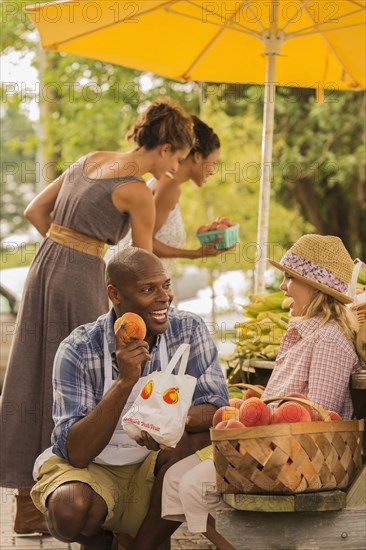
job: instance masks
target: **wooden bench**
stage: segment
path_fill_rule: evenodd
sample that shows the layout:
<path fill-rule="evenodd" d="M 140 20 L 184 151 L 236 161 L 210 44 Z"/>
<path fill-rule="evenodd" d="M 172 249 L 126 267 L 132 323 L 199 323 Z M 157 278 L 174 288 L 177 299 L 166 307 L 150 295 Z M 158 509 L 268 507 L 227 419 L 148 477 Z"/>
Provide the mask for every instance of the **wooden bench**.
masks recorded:
<path fill-rule="evenodd" d="M 132 541 L 132 539 L 129 535 L 125 535 L 121 534 L 118 542 L 116 536 L 115 538 L 112 546 L 112 550 L 125 550 Z M 157 550 L 170 550 L 171 548 L 171 539 L 169 538 L 165 543 L 160 546 Z M 125 540 L 123 541 L 124 536 Z"/>
<path fill-rule="evenodd" d="M 365 550 L 366 534 L 366 465 L 347 492 L 338 490 L 285 496 L 257 495 L 223 495 L 225 501 L 233 508 L 217 511 L 216 528 L 236 549 L 246 548 L 252 550 L 339 550 Z"/>

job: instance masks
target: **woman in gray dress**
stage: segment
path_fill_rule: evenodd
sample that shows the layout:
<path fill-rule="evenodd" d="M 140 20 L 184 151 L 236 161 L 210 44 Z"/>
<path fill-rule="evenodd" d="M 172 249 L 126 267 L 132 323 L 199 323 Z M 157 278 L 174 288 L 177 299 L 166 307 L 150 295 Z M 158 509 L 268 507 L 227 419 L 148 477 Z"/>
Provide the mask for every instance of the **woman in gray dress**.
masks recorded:
<path fill-rule="evenodd" d="M 2 430 L 1 487 L 18 488 L 17 511 L 14 528 L 17 533 L 28 533 L 47 530 L 47 524 L 33 506 L 29 496 L 29 490 L 33 484 L 32 471 L 34 460 L 49 444 L 53 427 L 52 414 L 52 370 L 54 357 L 60 342 L 77 326 L 93 321 L 109 309 L 104 280 L 105 263 L 103 259 L 105 244 L 114 245 L 131 229 L 134 245 L 152 251 L 152 241 L 155 219 L 155 207 L 152 193 L 141 176 L 151 172 L 157 179 L 168 171 L 175 173 L 195 143 L 192 120 L 178 104 L 166 98 L 154 102 L 138 119 L 127 136 L 135 145 L 129 152 L 93 152 L 81 158 L 37 196 L 26 209 L 25 216 L 45 238 L 31 265 L 19 311 L 3 389 L 1 405 Z"/>

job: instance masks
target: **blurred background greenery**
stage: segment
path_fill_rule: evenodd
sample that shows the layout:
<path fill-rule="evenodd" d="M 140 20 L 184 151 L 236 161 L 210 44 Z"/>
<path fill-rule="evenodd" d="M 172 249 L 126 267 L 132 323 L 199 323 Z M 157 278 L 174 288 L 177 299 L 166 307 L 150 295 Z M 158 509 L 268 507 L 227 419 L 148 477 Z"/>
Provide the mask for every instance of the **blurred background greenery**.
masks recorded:
<path fill-rule="evenodd" d="M 204 266 L 219 272 L 234 269 L 251 269 L 255 260 L 255 244 L 257 223 L 263 102 L 263 87 L 233 84 L 181 83 L 92 60 L 39 50 L 37 35 L 22 8 L 33 1 L 13 0 L 12 15 L 3 22 L 2 54 L 16 53 L 33 54 L 33 63 L 39 73 L 40 85 L 38 93 L 6 83 L 2 83 L 2 221 L 1 244 L 10 236 L 29 229 L 22 211 L 33 196 L 80 156 L 92 150 L 122 150 L 129 147 L 124 137 L 136 114 L 157 96 L 168 95 L 180 101 L 190 113 L 200 115 L 219 135 L 222 143 L 221 160 L 216 172 L 200 191 L 190 182 L 185 184 L 181 203 L 188 236 L 188 246 L 199 246 L 195 234 L 196 228 L 220 215 L 227 215 L 240 225 L 240 246 L 236 252 L 206 262 Z M 277 88 L 269 234 L 274 258 L 280 257 L 283 249 L 305 232 L 315 232 L 340 236 L 353 256 L 364 257 L 366 240 L 365 211 L 365 92 L 326 92 L 324 102 L 318 104 L 314 90 Z M 28 264 L 33 256 L 31 246 L 27 245 L 26 253 L 20 249 L 11 253 L 2 245 L 2 267 Z M 29 116 L 30 104 L 35 101 L 39 106 L 40 120 L 31 120 Z M 40 173 L 40 161 L 48 168 Z"/>

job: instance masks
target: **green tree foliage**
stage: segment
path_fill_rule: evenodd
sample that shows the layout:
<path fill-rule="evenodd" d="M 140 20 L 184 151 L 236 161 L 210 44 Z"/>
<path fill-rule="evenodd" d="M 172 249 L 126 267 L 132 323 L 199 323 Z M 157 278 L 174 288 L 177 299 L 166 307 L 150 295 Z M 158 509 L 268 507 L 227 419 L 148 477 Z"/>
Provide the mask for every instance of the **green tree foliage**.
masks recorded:
<path fill-rule="evenodd" d="M 2 189 L 1 198 L 2 238 L 9 233 L 19 231 L 28 227 L 28 223 L 23 216 L 23 211 L 26 205 L 32 198 L 34 194 L 34 186 L 36 178 L 35 163 L 36 140 L 33 125 L 21 107 L 21 99 L 20 94 L 14 94 L 3 106 L 1 116 L 2 133 L 1 150 L 1 171 Z"/>
<path fill-rule="evenodd" d="M 2 41 L 1 39 L 1 52 L 12 50 L 19 52 L 27 53 L 31 50 L 35 50 L 36 46 L 35 36 L 33 32 L 32 25 L 28 17 L 25 13 L 24 9 L 27 5 L 36 4 L 31 0 L 3 0 L 1 7 Z"/>
<path fill-rule="evenodd" d="M 63 164 L 72 161 L 92 150 L 123 150 L 131 146 L 125 141 L 125 135 L 141 109 L 158 96 L 165 95 L 173 96 L 185 104 L 192 104 L 193 110 L 197 110 L 198 103 L 197 94 L 193 94 L 191 84 L 176 89 L 177 84 L 173 82 L 166 82 L 161 79 L 155 79 L 153 90 L 144 91 L 144 81 L 147 77 L 133 70 L 93 60 L 61 54 L 48 54 L 53 60 L 52 68 L 45 73 L 43 81 L 43 101 L 54 103 L 52 117 L 47 134 L 52 137 L 50 141 L 52 145 L 56 142 L 60 150 L 60 158 Z"/>
<path fill-rule="evenodd" d="M 227 214 L 240 225 L 240 249 L 206 263 L 212 269 L 250 268 L 257 257 L 256 241 L 263 109 L 263 87 L 232 84 L 215 84 L 179 83 L 128 69 L 79 57 L 37 51 L 37 35 L 24 11 L 24 6 L 35 0 L 13 0 L 2 5 L 3 29 L 2 51 L 34 52 L 34 63 L 41 66 L 39 101 L 43 134 L 41 138 L 44 160 L 51 168 L 39 183 L 41 188 L 73 161 L 92 150 L 115 150 L 129 147 L 124 137 L 136 114 L 157 96 L 168 95 L 178 99 L 191 113 L 198 114 L 218 132 L 222 143 L 221 161 L 215 173 L 201 190 L 188 181 L 184 186 L 182 209 L 187 228 L 189 246 L 198 247 L 195 232 L 198 226 L 220 215 Z M 272 254 L 278 258 L 284 248 L 306 231 L 338 234 L 354 255 L 365 255 L 362 244 L 366 242 L 365 228 L 361 225 L 365 214 L 364 185 L 364 93 L 328 93 L 323 104 L 316 103 L 314 91 L 278 88 L 276 97 L 273 175 L 269 231 Z M 30 136 L 33 130 L 31 124 L 25 121 L 21 131 L 18 127 L 11 102 L 19 104 L 19 117 L 23 116 L 27 97 L 5 96 L 4 120 L 7 128 L 3 158 L 11 159 L 13 154 L 34 156 L 36 142 Z M 15 200 L 17 217 L 25 207 Z M 15 146 L 18 136 L 22 136 L 21 146 Z M 24 200 L 27 195 L 14 189 Z M 18 183 L 33 183 L 29 180 Z"/>
<path fill-rule="evenodd" d="M 35 2 L 14 0 L 3 3 L 1 12 L 3 25 L 1 51 L 4 55 L 13 52 L 33 55 L 35 67 L 39 70 L 40 83 L 37 95 L 28 93 L 15 83 L 7 83 L 2 90 L 3 117 L 4 121 L 2 160 L 8 164 L 15 161 L 11 152 L 19 152 L 15 162 L 27 161 L 27 171 L 18 171 L 18 179 L 13 183 L 3 181 L 4 200 L 10 199 L 7 232 L 13 232 L 28 225 L 21 215 L 30 198 L 29 193 L 23 193 L 23 187 L 31 185 L 33 195 L 56 177 L 71 163 L 81 156 L 93 150 L 110 150 L 125 149 L 129 147 L 124 137 L 136 115 L 148 102 L 160 95 L 172 95 L 190 107 L 193 112 L 199 112 L 197 86 L 193 84 L 180 84 L 142 75 L 136 71 L 84 58 L 39 50 L 37 34 L 24 11 L 24 6 Z M 40 122 L 36 130 L 25 116 L 27 105 L 30 99 L 37 102 L 40 109 Z M 24 156 L 24 133 L 26 133 L 29 150 L 29 132 L 33 133 L 31 154 L 29 158 Z M 19 119 L 24 121 L 21 131 L 14 121 L 17 106 L 19 110 Z M 146 85 L 144 79 L 148 81 L 148 90 L 144 92 Z M 30 178 L 30 171 L 38 176 Z M 35 153 L 38 145 L 37 161 Z"/>
<path fill-rule="evenodd" d="M 193 247 L 199 246 L 195 232 L 199 225 L 206 224 L 221 215 L 227 215 L 240 225 L 240 242 L 234 250 L 200 264 L 222 271 L 230 269 L 252 269 L 260 251 L 256 244 L 260 171 L 260 154 L 262 127 L 262 120 L 255 115 L 257 107 L 254 103 L 238 100 L 238 104 L 230 105 L 218 93 L 205 99 L 201 111 L 202 118 L 218 133 L 221 143 L 220 161 L 214 173 L 200 190 L 191 182 L 185 182 L 181 200 L 182 209 L 188 232 L 188 246 Z M 283 249 L 283 244 L 294 241 L 305 232 L 312 230 L 312 225 L 305 222 L 302 216 L 297 212 L 287 208 L 272 196 L 269 233 L 270 251 L 278 251 Z"/>
<path fill-rule="evenodd" d="M 308 90 L 288 90 L 280 89 L 278 94 L 276 138 L 274 155 L 278 165 L 274 167 L 274 185 L 275 197 L 284 205 L 295 210 L 313 225 L 316 232 L 323 234 L 332 234 L 341 237 L 353 256 L 365 257 L 366 229 L 364 222 L 366 215 L 365 186 L 365 92 L 327 92 L 323 103 L 317 103 L 314 91 Z"/>

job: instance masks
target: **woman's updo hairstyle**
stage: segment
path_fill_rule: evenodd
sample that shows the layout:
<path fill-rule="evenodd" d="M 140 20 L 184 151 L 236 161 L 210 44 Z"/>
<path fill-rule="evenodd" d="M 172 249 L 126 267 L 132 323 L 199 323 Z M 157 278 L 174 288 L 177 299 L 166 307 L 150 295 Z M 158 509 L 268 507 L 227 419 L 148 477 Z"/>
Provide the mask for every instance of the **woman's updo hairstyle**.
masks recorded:
<path fill-rule="evenodd" d="M 195 144 L 195 139 L 192 119 L 177 102 L 169 98 L 159 98 L 152 103 L 138 118 L 130 130 L 127 135 L 127 139 L 133 141 L 140 147 L 145 147 L 146 150 L 151 150 L 161 145 L 170 144 L 172 152 L 186 148 L 191 149 Z"/>
<path fill-rule="evenodd" d="M 205 160 L 213 151 L 214 151 L 220 148 L 221 144 L 218 135 L 205 123 L 196 116 L 192 114 L 192 117 L 196 142 L 192 149 L 191 148 L 190 154 L 194 154 L 195 152 L 199 152 Z"/>

